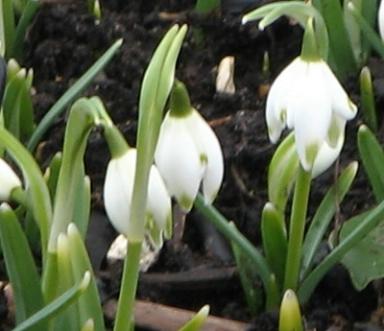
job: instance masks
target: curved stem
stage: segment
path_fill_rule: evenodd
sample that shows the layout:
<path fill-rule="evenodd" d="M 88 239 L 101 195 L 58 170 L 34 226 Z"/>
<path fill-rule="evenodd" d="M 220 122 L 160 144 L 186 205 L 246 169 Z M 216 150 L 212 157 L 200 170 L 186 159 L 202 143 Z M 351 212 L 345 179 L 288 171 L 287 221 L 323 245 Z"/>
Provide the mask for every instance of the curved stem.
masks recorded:
<path fill-rule="evenodd" d="M 198 194 L 194 204 L 197 209 L 205 216 L 207 220 L 213 224 L 228 240 L 233 241 L 254 264 L 255 268 L 258 272 L 265 288 L 267 297 L 274 297 L 275 290 L 274 290 L 272 285 L 277 283 L 271 282 L 271 272 L 265 259 L 253 244 L 239 232 L 235 226 L 231 223 L 215 208 L 211 205 L 205 204 L 203 195 Z"/>
<path fill-rule="evenodd" d="M 311 173 L 304 170 L 300 164 L 296 182 L 291 215 L 287 255 L 284 285 L 284 290 L 291 289 L 296 290 L 299 278 L 300 266 L 302 254 L 302 247 L 307 209 L 311 179 Z"/>

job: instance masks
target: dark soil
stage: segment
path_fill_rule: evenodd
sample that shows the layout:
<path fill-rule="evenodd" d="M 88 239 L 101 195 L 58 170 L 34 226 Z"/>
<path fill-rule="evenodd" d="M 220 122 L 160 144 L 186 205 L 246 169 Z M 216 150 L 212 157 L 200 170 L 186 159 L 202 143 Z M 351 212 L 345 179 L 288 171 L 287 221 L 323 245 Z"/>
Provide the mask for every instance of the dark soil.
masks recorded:
<path fill-rule="evenodd" d="M 118 38 L 125 39 L 121 50 L 85 94 L 100 96 L 112 118 L 122 131 L 131 145 L 135 144 L 137 108 L 141 79 L 154 49 L 168 28 L 175 23 L 187 23 L 190 28 L 182 50 L 176 76 L 185 83 L 189 90 L 193 104 L 210 122 L 221 142 L 225 157 L 225 182 L 214 205 L 229 219 L 256 245 L 260 244 L 259 220 L 262 208 L 267 200 L 266 183 L 267 168 L 275 147 L 268 142 L 264 117 L 265 96 L 259 94 L 259 87 L 269 83 L 300 51 L 301 29 L 285 20 L 280 21 L 265 32 L 258 31 L 256 24 L 240 25 L 241 15 L 235 8 L 226 7 L 222 13 L 216 13 L 204 18 L 192 13 L 193 0 L 125 1 L 124 0 L 101 1 L 103 16 L 99 24 L 88 14 L 84 3 L 55 3 L 43 5 L 28 35 L 24 65 L 34 69 L 35 104 L 38 120 L 80 75 Z M 165 245 L 157 262 L 140 279 L 139 298 L 195 310 L 206 303 L 210 304 L 212 314 L 249 322 L 252 330 L 276 330 L 276 314 L 262 314 L 253 317 L 247 310 L 237 274 L 230 271 L 234 264 L 230 250 L 223 239 L 195 212 L 187 216 L 185 232 L 181 243 L 170 242 Z M 360 294 L 352 288 L 347 273 L 338 266 L 324 280 L 308 305 L 304 309 L 308 330 L 379 330 L 377 323 L 369 329 L 371 316 L 377 307 L 378 294 L 371 285 Z M 116 298 L 119 287 L 121 265 L 109 266 L 105 261 L 105 253 L 115 234 L 103 215 L 102 192 L 103 179 L 109 156 L 107 148 L 100 134 L 95 131 L 90 139 L 86 157 L 86 168 L 92 180 L 94 213 L 90 231 L 90 252 L 99 279 L 103 302 Z M 374 204 L 362 170 L 345 204 L 341 206 L 339 217 L 343 220 Z M 230 96 L 216 94 L 215 89 L 217 66 L 225 55 L 235 55 L 235 77 L 236 93 Z M 61 116 L 44 138 L 44 144 L 39 147 L 40 161 L 44 167 L 55 152 L 61 149 L 65 116 Z M 345 149 L 340 162 L 340 167 L 357 158 L 355 139 L 359 119 L 349 124 Z M 335 168 L 317 180 L 311 196 L 311 212 L 334 179 Z M 270 78 L 261 72 L 264 52 L 270 55 Z M 357 88 L 353 80 L 349 85 L 352 94 Z M 202 277 L 188 277 L 186 271 Z M 215 244 L 211 245 L 210 237 L 215 236 Z M 218 271 L 216 278 L 211 275 Z"/>

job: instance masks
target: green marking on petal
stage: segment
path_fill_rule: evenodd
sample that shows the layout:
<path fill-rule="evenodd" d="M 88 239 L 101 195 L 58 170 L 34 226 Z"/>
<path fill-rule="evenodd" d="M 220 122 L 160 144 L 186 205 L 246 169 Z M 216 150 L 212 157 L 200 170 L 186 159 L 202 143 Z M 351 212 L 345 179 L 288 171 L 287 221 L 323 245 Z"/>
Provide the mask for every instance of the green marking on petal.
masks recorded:
<path fill-rule="evenodd" d="M 194 202 L 191 198 L 184 194 L 178 199 L 177 198 L 178 203 L 183 210 L 188 212 L 192 209 L 193 203 Z"/>
<path fill-rule="evenodd" d="M 202 164 L 203 165 L 209 164 L 208 163 L 208 158 L 206 154 L 202 153 L 201 155 L 200 153 L 200 161 Z"/>
<path fill-rule="evenodd" d="M 330 147 L 335 148 L 338 142 L 339 137 L 341 133 L 336 121 L 337 120 L 333 120 L 332 119 L 331 124 L 328 130 L 328 139 L 330 146 Z"/>

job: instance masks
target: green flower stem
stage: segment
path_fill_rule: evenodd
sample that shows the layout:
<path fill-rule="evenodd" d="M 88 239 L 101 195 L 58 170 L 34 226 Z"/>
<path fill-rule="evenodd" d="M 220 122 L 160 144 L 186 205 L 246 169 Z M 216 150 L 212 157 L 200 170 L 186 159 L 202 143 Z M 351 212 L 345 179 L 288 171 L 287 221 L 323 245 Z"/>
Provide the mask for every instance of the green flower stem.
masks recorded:
<path fill-rule="evenodd" d="M 128 242 L 127 253 L 124 263 L 124 266 L 117 311 L 115 320 L 114 331 L 126 331 L 133 330 L 133 322 L 134 324 L 133 312 L 135 299 L 139 272 L 139 266 L 142 243 L 140 242 Z"/>
<path fill-rule="evenodd" d="M 288 243 L 288 248 L 286 264 L 284 286 L 284 290 L 291 289 L 296 290 L 299 278 L 300 267 L 302 252 L 301 253 L 302 247 L 307 209 L 311 179 L 311 173 L 304 170 L 300 164 L 296 182 L 291 215 Z"/>
<path fill-rule="evenodd" d="M 211 205 L 205 204 L 203 195 L 198 194 L 194 204 L 195 206 L 206 218 L 210 222 L 229 240 L 235 243 L 243 252 L 254 263 L 255 267 L 259 274 L 266 291 L 267 298 L 273 296 L 274 291 L 271 280 L 271 272 L 265 259 L 255 247 L 221 214 Z"/>
<path fill-rule="evenodd" d="M 323 277 L 334 265 L 340 261 L 347 252 L 361 240 L 383 220 L 384 214 L 384 201 L 383 201 L 369 213 L 365 219 L 361 221 L 359 226 L 351 233 L 317 266 L 302 283 L 299 289 L 298 294 L 301 303 L 305 303 L 309 298 L 317 285 Z"/>

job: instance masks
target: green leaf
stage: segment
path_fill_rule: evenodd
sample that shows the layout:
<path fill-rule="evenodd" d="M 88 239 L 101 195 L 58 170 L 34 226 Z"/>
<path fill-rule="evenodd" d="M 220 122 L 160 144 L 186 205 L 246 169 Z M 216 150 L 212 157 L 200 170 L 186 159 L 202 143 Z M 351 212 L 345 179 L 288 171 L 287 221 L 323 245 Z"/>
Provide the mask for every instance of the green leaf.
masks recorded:
<path fill-rule="evenodd" d="M 221 5 L 221 0 L 197 0 L 195 6 L 195 11 L 200 14 L 207 14 L 215 10 L 219 10 Z"/>
<path fill-rule="evenodd" d="M 253 316 L 260 312 L 263 306 L 263 292 L 261 287 L 255 281 L 258 276 L 257 272 L 251 260 L 239 247 L 234 241 L 230 241 L 236 262 L 236 266 L 239 274 L 241 283 L 245 297 L 248 309 Z"/>
<path fill-rule="evenodd" d="M 368 127 L 376 133 L 378 128 L 378 123 L 376 109 L 375 100 L 372 81 L 371 73 L 368 67 L 364 67 L 361 71 L 360 76 L 360 86 L 361 104 L 360 108 L 362 109 L 364 120 Z"/>
<path fill-rule="evenodd" d="M 274 154 L 269 166 L 268 173 L 268 198 L 279 211 L 284 212 L 287 202 L 292 190 L 293 184 L 294 184 L 299 164 L 299 159 L 297 155 L 293 133 L 290 133 L 280 144 Z"/>
<path fill-rule="evenodd" d="M 340 262 L 342 258 L 382 222 L 384 215 L 384 202 L 381 202 L 378 206 L 373 209 L 363 217 L 356 227 L 347 235 L 339 243 L 317 266 L 303 281 L 299 289 L 299 297 L 301 302 L 304 303 L 309 299 L 313 291 L 317 285 L 324 276 L 335 264 Z"/>
<path fill-rule="evenodd" d="M 12 57 L 21 60 L 23 53 L 23 48 L 25 36 L 28 28 L 31 22 L 40 6 L 40 0 L 28 0 L 25 6 L 21 16 L 18 21 L 13 40 L 12 46 L 9 53 L 7 53 L 8 58 Z"/>
<path fill-rule="evenodd" d="M 54 252 L 58 235 L 65 232 L 70 222 L 74 221 L 74 218 L 77 200 L 84 197 L 84 190 L 78 191 L 79 187 L 79 182 L 84 180 L 84 162 L 83 160 L 88 136 L 91 130 L 99 121 L 98 111 L 93 104 L 92 99 L 81 98 L 72 106 L 68 120 L 65 133 L 62 162 L 60 169 L 55 198 L 52 227 L 49 240 L 49 251 Z"/>
<path fill-rule="evenodd" d="M 48 235 L 52 218 L 52 209 L 49 192 L 42 174 L 36 162 L 32 156 L 16 138 L 4 128 L 0 127 L 0 141 L 2 146 L 6 148 L 7 151 L 22 170 L 26 181 L 28 184 L 27 190 L 28 200 L 28 206 L 32 211 L 34 219 L 39 226 L 41 241 L 41 247 L 44 259 L 46 256 L 46 252 L 48 240 Z"/>
<path fill-rule="evenodd" d="M 370 281 L 384 277 L 384 256 L 383 252 L 384 248 L 384 217 L 376 228 L 372 231 L 363 239 L 350 249 L 340 262 L 346 267 L 350 274 L 354 286 L 359 292 L 366 287 Z M 340 240 L 344 240 L 349 235 L 364 221 L 369 212 L 368 212 L 353 218 L 344 224 L 340 233 Z"/>
<path fill-rule="evenodd" d="M 357 70 L 357 66 L 349 37 L 347 33 L 344 21 L 344 17 L 340 1 L 328 0 L 321 0 L 319 9 L 323 17 L 327 27 L 328 32 L 331 56 L 335 64 L 335 70 L 339 78 L 346 78 L 348 74 L 353 74 Z"/>
<path fill-rule="evenodd" d="M 376 19 L 377 21 L 378 5 L 378 0 L 374 0 L 368 1 L 361 0 L 361 10 L 362 16 L 366 21 L 368 25 L 369 26 L 373 29 L 375 29 Z M 363 56 L 363 61 L 367 60 L 371 50 L 371 45 L 367 38 L 362 38 L 361 44 L 362 42 Z"/>
<path fill-rule="evenodd" d="M 284 215 L 274 207 L 273 203 L 267 203 L 264 208 L 262 214 L 261 226 L 262 240 L 265 255 L 268 263 L 271 269 L 276 276 L 277 282 L 281 289 L 283 285 L 287 251 L 287 238 L 286 229 L 284 221 Z"/>
<path fill-rule="evenodd" d="M 129 235 L 129 239 L 137 242 L 143 240 L 144 236 L 145 202 L 146 201 L 149 173 L 150 168 L 153 162 L 153 158 L 163 116 L 163 111 L 173 85 L 177 57 L 180 51 L 187 29 L 185 25 L 180 28 L 176 25 L 169 30 L 160 43 L 155 52 L 150 62 L 143 78 L 139 104 L 139 115 L 137 139 L 137 163 L 134 182 L 133 195 L 131 206 L 131 213 L 128 231 Z"/>
<path fill-rule="evenodd" d="M 79 192 L 78 197 L 75 202 L 74 208 L 74 212 L 73 221 L 78 228 L 82 238 L 85 238 L 88 227 L 90 215 L 91 203 L 91 182 L 89 177 L 84 175 L 82 180 L 80 179 L 78 183 L 78 187 L 77 192 Z"/>
<path fill-rule="evenodd" d="M 92 81 L 103 69 L 109 62 L 119 49 L 122 44 L 122 39 L 119 39 L 86 71 L 59 99 L 48 111 L 39 123 L 28 143 L 28 149 L 33 150 L 35 149 L 40 140 L 56 118 L 59 115 L 66 110 L 66 108 Z"/>
<path fill-rule="evenodd" d="M 304 241 L 303 247 L 302 270 L 302 274 L 305 275 L 313 265 L 313 260 L 316 252 L 320 244 L 337 209 L 337 205 L 341 203 L 348 192 L 356 175 L 358 168 L 357 162 L 352 162 L 341 174 L 334 185 L 327 192 L 320 204 L 311 222 Z"/>
<path fill-rule="evenodd" d="M 358 147 L 360 156 L 362 160 L 363 165 L 366 172 L 375 196 L 377 201 L 380 202 L 384 199 L 384 173 L 383 169 L 384 159 L 384 152 L 380 144 L 373 133 L 369 129 L 366 125 L 361 125 L 358 131 Z"/>
<path fill-rule="evenodd" d="M 57 239 L 57 265 L 58 271 L 56 281 L 56 285 L 58 296 L 64 293 L 74 284 L 80 280 L 73 278 L 72 268 L 72 264 L 70 252 L 71 248 L 68 238 L 66 234 L 61 233 Z M 52 328 L 56 331 L 67 330 L 80 330 L 80 318 L 78 308 L 78 302 L 76 302 L 55 318 L 51 324 Z"/>
<path fill-rule="evenodd" d="M 12 285 L 16 309 L 16 320 L 19 324 L 44 306 L 43 296 L 41 290 L 41 284 L 30 248 L 17 218 L 8 205 L 4 204 L 0 207 L 0 238 L 3 253 L 9 278 Z M 36 331 L 45 330 L 47 326 L 45 323 L 41 323 L 30 329 Z"/>
<path fill-rule="evenodd" d="M 89 272 L 86 272 L 82 280 L 77 284 L 71 288 L 49 304 L 16 327 L 12 331 L 30 331 L 32 327 L 39 323 L 43 322 L 48 321 L 58 315 L 64 311 L 80 297 L 85 292 L 89 285 L 91 276 Z"/>
<path fill-rule="evenodd" d="M 95 277 L 92 275 L 88 289 L 80 299 L 79 298 L 78 306 L 80 317 L 80 323 L 82 324 L 91 318 L 94 324 L 94 330 L 99 331 L 105 331 L 105 328 L 103 318 L 103 314 L 97 287 L 95 281 Z M 75 224 L 70 224 L 68 228 L 68 237 L 70 248 L 70 254 L 72 265 L 72 270 L 75 280 L 80 279 L 85 270 L 92 270 L 88 255 L 82 238 Z"/>
<path fill-rule="evenodd" d="M 0 6 L 2 10 L 0 17 L 0 30 L 2 27 L 1 40 L 1 55 L 8 58 L 8 54 L 12 48 L 15 34 L 15 17 L 14 13 L 12 0 L 2 0 L 2 6 Z"/>
<path fill-rule="evenodd" d="M 209 306 L 205 304 L 199 311 L 196 315 L 181 328 L 180 327 L 179 331 L 200 331 L 205 322 L 208 316 L 209 312 Z"/>
<path fill-rule="evenodd" d="M 366 39 L 371 45 L 374 50 L 383 58 L 384 58 L 384 45 L 382 41 L 376 32 L 371 26 L 370 24 L 361 14 L 355 7 L 353 3 L 349 2 L 347 7 L 348 9 L 352 14 L 354 18 L 360 26 L 361 29 Z"/>
<path fill-rule="evenodd" d="M 53 157 L 50 162 L 49 166 L 46 170 L 44 176 L 46 180 L 52 200 L 54 199 L 54 197 L 56 190 L 60 169 L 62 161 L 62 153 L 58 151 Z"/>

